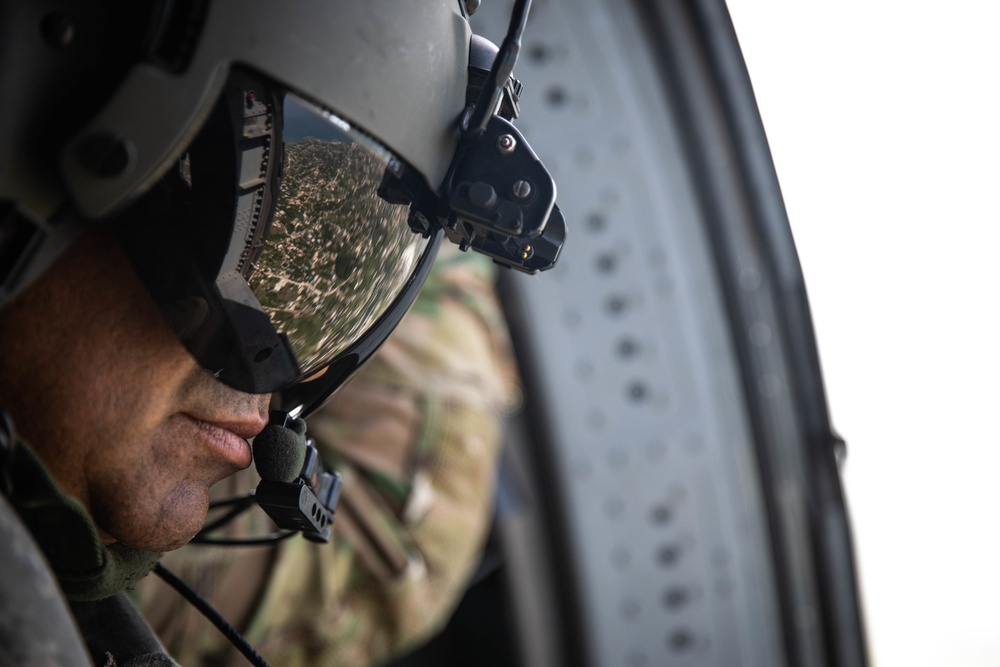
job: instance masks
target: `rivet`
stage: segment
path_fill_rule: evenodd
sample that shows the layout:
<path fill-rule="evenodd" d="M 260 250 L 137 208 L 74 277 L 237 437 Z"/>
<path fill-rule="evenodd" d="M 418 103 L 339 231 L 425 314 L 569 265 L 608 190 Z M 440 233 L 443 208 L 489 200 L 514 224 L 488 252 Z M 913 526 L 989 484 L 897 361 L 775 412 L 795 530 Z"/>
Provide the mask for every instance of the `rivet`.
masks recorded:
<path fill-rule="evenodd" d="M 517 146 L 517 141 L 511 134 L 503 134 L 498 137 L 496 144 L 497 150 L 503 155 L 509 155 L 513 153 Z"/>

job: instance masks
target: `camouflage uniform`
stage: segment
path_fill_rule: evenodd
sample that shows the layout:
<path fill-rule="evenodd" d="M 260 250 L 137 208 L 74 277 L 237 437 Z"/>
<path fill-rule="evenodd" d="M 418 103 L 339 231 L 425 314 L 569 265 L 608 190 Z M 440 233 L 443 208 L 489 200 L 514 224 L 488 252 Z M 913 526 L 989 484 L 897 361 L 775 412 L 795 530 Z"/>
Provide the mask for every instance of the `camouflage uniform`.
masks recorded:
<path fill-rule="evenodd" d="M 493 290 L 493 266 L 481 256 L 444 249 L 413 309 L 368 365 L 309 421 L 309 431 L 329 465 L 343 474 L 344 489 L 337 512 L 332 545 L 314 545 L 297 536 L 275 548 L 222 548 L 193 545 L 169 555 L 163 562 L 212 602 L 275 665 L 372 665 L 416 647 L 441 628 L 453 611 L 477 562 L 490 525 L 502 414 L 517 405 L 520 395 L 504 324 Z M 180 664 L 246 664 L 213 627 L 174 592 L 151 577 L 137 591 L 145 614 Z M 256 486 L 257 476 L 247 470 L 214 490 L 221 497 Z M 267 533 L 266 519 L 260 515 L 239 521 L 230 534 Z"/>

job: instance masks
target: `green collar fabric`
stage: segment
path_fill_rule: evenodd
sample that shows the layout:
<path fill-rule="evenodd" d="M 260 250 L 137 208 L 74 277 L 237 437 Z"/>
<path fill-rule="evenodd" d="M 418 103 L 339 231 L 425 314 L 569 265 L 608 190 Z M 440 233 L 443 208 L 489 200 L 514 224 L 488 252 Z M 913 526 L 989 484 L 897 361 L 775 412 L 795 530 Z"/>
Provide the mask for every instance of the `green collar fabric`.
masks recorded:
<path fill-rule="evenodd" d="M 72 601 L 93 601 L 103 599 L 132 587 L 153 568 L 162 554 L 129 547 L 116 543 L 103 546 L 93 521 L 81 503 L 61 490 L 29 446 L 14 437 L 7 465 L 7 478 L 10 488 L 9 498 L 47 558 L 67 598 Z"/>

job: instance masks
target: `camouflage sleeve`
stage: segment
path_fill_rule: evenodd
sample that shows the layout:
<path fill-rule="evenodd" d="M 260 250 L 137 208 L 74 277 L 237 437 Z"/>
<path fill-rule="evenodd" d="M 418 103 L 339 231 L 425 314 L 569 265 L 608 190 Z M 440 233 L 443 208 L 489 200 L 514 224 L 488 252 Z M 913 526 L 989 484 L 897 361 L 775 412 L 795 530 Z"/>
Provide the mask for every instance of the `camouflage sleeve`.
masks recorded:
<path fill-rule="evenodd" d="M 493 266 L 481 256 L 444 250 L 414 307 L 368 365 L 309 420 L 309 431 L 329 464 L 344 476 L 344 490 L 337 510 L 333 544 L 321 547 L 295 537 L 275 551 L 229 554 L 222 550 L 190 547 L 170 556 L 173 566 L 201 586 L 246 633 L 247 637 L 271 663 L 285 665 L 374 665 L 424 642 L 449 619 L 477 562 L 490 525 L 502 415 L 518 403 L 520 394 L 504 323 L 493 291 Z M 161 620 L 161 635 L 183 665 L 200 664 L 209 655 L 233 655 L 204 620 L 196 630 L 194 620 L 176 605 L 163 606 L 164 595 L 151 596 L 145 583 L 140 597 Z"/>

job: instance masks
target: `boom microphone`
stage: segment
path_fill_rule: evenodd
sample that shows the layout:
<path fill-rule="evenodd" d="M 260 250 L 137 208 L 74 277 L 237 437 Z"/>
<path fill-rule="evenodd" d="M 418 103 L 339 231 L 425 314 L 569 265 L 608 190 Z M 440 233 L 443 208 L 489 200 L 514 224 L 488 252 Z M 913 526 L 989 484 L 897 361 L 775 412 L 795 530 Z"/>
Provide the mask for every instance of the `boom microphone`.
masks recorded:
<path fill-rule="evenodd" d="M 306 423 L 301 419 L 293 419 L 283 413 L 272 413 L 271 423 L 254 439 L 253 451 L 257 469 L 262 479 L 255 492 L 256 503 L 267 513 L 279 528 L 301 531 L 306 538 L 318 542 L 329 542 L 335 507 L 340 495 L 341 479 L 338 474 L 325 471 L 317 450 L 306 436 Z"/>
<path fill-rule="evenodd" d="M 305 461 L 307 448 L 305 435 L 306 425 L 303 419 L 294 419 L 286 426 L 271 423 L 253 439 L 253 456 L 258 474 L 265 480 L 285 482 L 293 482 L 302 470 Z"/>

